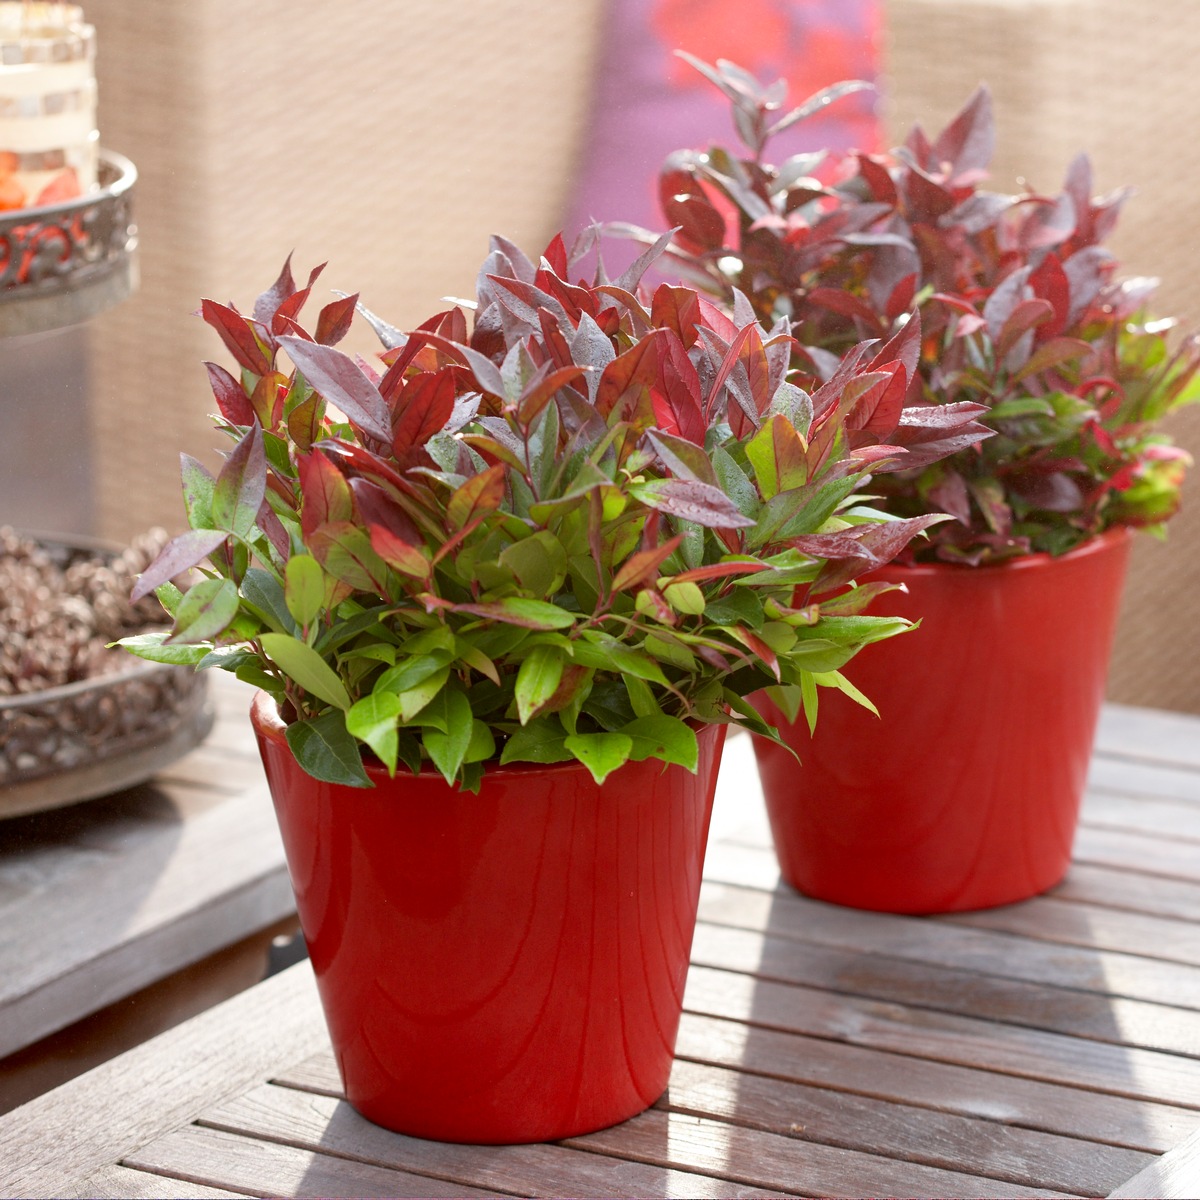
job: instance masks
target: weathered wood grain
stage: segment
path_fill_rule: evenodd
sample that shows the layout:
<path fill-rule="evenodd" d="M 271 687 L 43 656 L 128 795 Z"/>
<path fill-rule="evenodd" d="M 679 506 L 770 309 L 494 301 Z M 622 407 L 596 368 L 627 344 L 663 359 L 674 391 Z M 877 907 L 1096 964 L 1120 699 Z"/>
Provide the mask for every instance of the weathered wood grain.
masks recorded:
<path fill-rule="evenodd" d="M 96 802 L 5 822 L 0 847 L 0 1058 L 7 1055 L 287 917 L 294 909 L 276 823 L 260 765 L 247 757 L 231 765 L 225 749 L 219 749 L 220 769 L 206 768 L 204 783 L 165 779 Z M 249 689 L 235 680 L 215 681 L 212 690 L 221 710 L 213 735 L 238 741 L 257 757 L 245 712 L 237 718 L 237 734 L 226 733 L 224 708 L 244 701 Z M 202 751 L 208 743 L 179 762 L 182 776 Z"/>
<path fill-rule="evenodd" d="M 132 1169 L 118 1165 L 106 1168 L 92 1176 L 77 1188 L 65 1190 L 60 1194 L 63 1200 L 220 1200 L 242 1196 L 244 1193 L 214 1188 L 188 1181 Z"/>
<path fill-rule="evenodd" d="M 194 1117 L 203 1109 L 257 1083 L 281 1062 L 305 1058 L 328 1041 L 309 965 L 304 962 L 242 994 L 0 1118 L 0 1194 L 20 1197 L 53 1196 Z"/>
<path fill-rule="evenodd" d="M 445 1144 L 396 1134 L 367 1122 L 343 1101 L 267 1085 L 204 1113 L 203 1123 L 219 1129 L 334 1155 L 347 1156 L 385 1168 L 407 1171 L 490 1190 L 520 1194 L 558 1196 L 649 1196 L 744 1195 L 746 1191 L 707 1174 L 698 1174 L 679 1163 L 675 1169 L 658 1164 L 625 1161 L 625 1157 L 590 1153 L 560 1143 L 495 1147 Z"/>
<path fill-rule="evenodd" d="M 188 1179 L 210 1186 L 227 1186 L 262 1196 L 315 1197 L 340 1196 L 368 1197 L 474 1197 L 495 1194 L 462 1184 L 263 1140 L 242 1137 L 222 1131 L 187 1124 L 154 1140 L 128 1156 L 127 1163 L 140 1169 L 164 1173 L 179 1173 Z"/>
<path fill-rule="evenodd" d="M 1134 1198 L 1156 1197 L 1165 1200 L 1193 1200 L 1200 1195 L 1200 1134 L 1196 1134 L 1152 1163 L 1109 1194 L 1111 1197 Z"/>
<path fill-rule="evenodd" d="M 760 979 L 753 990 L 751 1021 L 888 1049 L 918 1057 L 984 1067 L 990 1070 L 1182 1106 L 1200 1106 L 1200 1073 L 1194 1058 L 1075 1037 L 960 1014 L 871 999 Z M 691 1009 L 717 1014 L 728 1012 L 707 999 L 703 981 L 713 981 L 712 973 L 689 977 L 686 1004 Z M 734 955 L 717 955 L 707 945 L 695 961 L 721 966 L 740 983 L 749 979 L 732 962 Z M 727 963 L 714 962 L 725 956 Z"/>
<path fill-rule="evenodd" d="M 693 1170 L 705 1170 L 752 1187 L 784 1189 L 811 1195 L 883 1196 L 1053 1197 L 1065 1194 L 1042 1187 L 1035 1188 L 883 1157 L 858 1150 L 835 1147 L 679 1113 L 651 1110 L 615 1128 L 569 1140 L 568 1144 Z"/>
<path fill-rule="evenodd" d="M 875 1154 L 1028 1186 L 1100 1195 L 1154 1160 L 1154 1155 L 1016 1127 L 1009 1124 L 802 1084 L 677 1058 L 667 1094 L 659 1106 L 845 1148 L 866 1149 Z"/>
<path fill-rule="evenodd" d="M 999 1122 L 1017 1127 L 1160 1154 L 1200 1127 L 1200 1116 L 1194 1110 L 1075 1089 L 1054 1083 L 992 1074 L 985 1069 L 912 1058 L 904 1054 L 778 1030 L 747 1027 L 718 1018 L 685 1013 L 680 1028 L 676 1056 L 707 1064 L 721 1065 L 774 1080 L 788 1080 L 817 1087 Z"/>
<path fill-rule="evenodd" d="M 1200 769 L 1200 718 L 1192 715 L 1108 703 L 1101 711 L 1096 738 L 1096 751 L 1104 755 L 1117 755 L 1144 762 L 1162 762 Z"/>
<path fill-rule="evenodd" d="M 803 898 L 793 893 L 763 893 L 750 889 L 732 888 L 706 881 L 702 888 L 697 942 L 703 947 L 718 936 L 716 922 L 730 931 L 723 941 L 734 947 L 733 930 L 767 931 L 746 944 L 742 962 L 757 954 L 788 960 L 791 952 L 778 942 L 794 942 L 1001 977 L 1063 988 L 1071 988 L 1192 1009 L 1200 1008 L 1200 966 L 1090 947 L 1012 937 L 1005 933 L 946 922 L 844 909 Z M 1177 922 L 1164 923 L 1164 940 L 1177 939 L 1180 954 L 1191 953 L 1190 939 Z"/>

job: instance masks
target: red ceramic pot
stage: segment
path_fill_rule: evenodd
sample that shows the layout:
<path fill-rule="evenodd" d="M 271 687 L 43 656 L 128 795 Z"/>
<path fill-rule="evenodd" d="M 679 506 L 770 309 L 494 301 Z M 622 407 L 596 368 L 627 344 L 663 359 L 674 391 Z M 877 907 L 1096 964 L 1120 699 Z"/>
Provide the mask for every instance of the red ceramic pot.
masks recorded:
<path fill-rule="evenodd" d="M 440 775 L 368 768 L 376 787 L 357 789 L 320 783 L 301 771 L 286 744 L 284 727 L 270 698 L 259 693 L 251 713 L 279 821 L 297 906 L 348 1101 L 366 1118 L 400 1132 L 447 1141 L 500 1143 L 552 1140 L 603 1128 L 643 1111 L 664 1092 L 672 1064 L 724 726 L 701 728 L 698 774 L 654 760 L 625 764 L 600 787 L 579 763 L 490 767 L 477 796 L 449 788 Z"/>
<path fill-rule="evenodd" d="M 805 895 L 853 907 L 893 912 L 924 913 L 984 908 L 1028 898 L 1058 883 L 1067 871 L 1106 675 L 1129 551 L 1130 534 L 1124 529 L 1109 532 L 1062 556 L 1033 555 L 993 566 L 891 566 L 871 576 L 905 584 L 909 594 L 886 593 L 878 609 L 922 621 L 920 628 L 863 650 L 848 670 L 855 684 L 877 705 L 881 720 L 833 690 L 822 690 L 815 739 L 804 721 L 787 725 L 778 710 L 761 696 L 754 701 L 802 759 L 802 768 L 784 749 L 756 737 L 755 747 L 775 845 L 784 878 Z"/>

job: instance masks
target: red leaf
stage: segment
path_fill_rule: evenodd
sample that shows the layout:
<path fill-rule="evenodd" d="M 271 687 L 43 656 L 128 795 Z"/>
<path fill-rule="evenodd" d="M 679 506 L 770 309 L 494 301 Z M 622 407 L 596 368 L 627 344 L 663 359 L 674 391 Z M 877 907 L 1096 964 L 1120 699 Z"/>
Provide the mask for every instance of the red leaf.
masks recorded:
<path fill-rule="evenodd" d="M 353 503 L 350 485 L 339 469 L 319 451 L 298 457 L 299 476 L 303 500 L 301 508 L 302 533 L 306 539 L 320 526 L 333 522 L 351 521 L 353 514 Z"/>
<path fill-rule="evenodd" d="M 662 338 L 667 352 L 659 356 L 659 386 L 652 392 L 651 397 L 657 423 L 664 432 L 676 435 L 698 446 L 703 446 L 707 430 L 701 403 L 701 385 L 698 373 L 687 353 L 682 342 L 672 330 L 666 330 Z"/>
<path fill-rule="evenodd" d="M 565 279 L 569 271 L 567 251 L 561 233 L 557 233 L 546 248 L 542 256 L 549 264 L 551 268 L 560 278 Z"/>
<path fill-rule="evenodd" d="M 210 362 L 204 362 L 218 407 L 223 417 L 232 424 L 240 426 L 250 426 L 255 418 L 254 410 L 240 383 L 221 366 Z"/>
<path fill-rule="evenodd" d="M 401 460 L 411 448 L 424 445 L 432 436 L 444 429 L 453 411 L 456 391 L 453 375 L 448 370 L 432 375 L 418 375 L 401 390 L 397 401 L 392 443 L 393 453 Z"/>
<path fill-rule="evenodd" d="M 664 283 L 657 288 L 653 296 L 651 310 L 651 319 L 654 326 L 670 328 L 679 338 L 685 349 L 689 349 L 696 343 L 698 336 L 697 328 L 702 318 L 698 295 L 689 288 L 673 286 Z"/>
<path fill-rule="evenodd" d="M 254 331 L 252 322 L 229 307 L 204 299 L 201 303 L 201 315 L 206 322 L 217 331 L 223 342 L 238 364 L 256 375 L 265 374 L 271 367 L 260 341 Z"/>
<path fill-rule="evenodd" d="M 751 574 L 771 569 L 765 562 L 740 562 L 717 563 L 684 571 L 672 578 L 671 583 L 707 581 L 730 576 Z"/>
<path fill-rule="evenodd" d="M 1037 337 L 1038 342 L 1045 342 L 1060 335 L 1066 327 L 1070 314 L 1070 284 L 1059 257 L 1052 253 L 1047 255 L 1030 276 L 1029 282 L 1036 296 L 1047 301 L 1052 307 L 1053 315 L 1038 328 Z"/>
<path fill-rule="evenodd" d="M 320 311 L 315 336 L 317 342 L 326 345 L 333 345 L 342 340 L 350 329 L 355 312 L 358 297 L 357 293 L 331 302 Z"/>
<path fill-rule="evenodd" d="M 615 358 L 604 367 L 597 389 L 594 402 L 598 413 L 607 419 L 615 407 L 631 393 L 642 393 L 649 395 L 657 381 L 658 373 L 658 347 L 661 335 L 658 330 Z"/>
<path fill-rule="evenodd" d="M 628 557 L 622 564 L 612 582 L 612 592 L 616 592 L 630 589 L 657 578 L 658 568 L 675 550 L 682 541 L 682 535 L 676 535 L 662 544 L 637 551 Z"/>

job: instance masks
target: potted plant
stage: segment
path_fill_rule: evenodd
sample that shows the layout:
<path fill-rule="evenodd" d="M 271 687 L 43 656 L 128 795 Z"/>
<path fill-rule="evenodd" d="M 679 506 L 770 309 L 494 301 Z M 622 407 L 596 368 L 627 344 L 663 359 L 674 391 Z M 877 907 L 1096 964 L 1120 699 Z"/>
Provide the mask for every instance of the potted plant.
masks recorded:
<path fill-rule="evenodd" d="M 887 338 L 919 311 L 922 337 L 910 371 L 910 402 L 954 406 L 964 400 L 987 406 L 981 422 L 995 433 L 942 460 L 881 475 L 872 484 L 878 506 L 906 520 L 939 510 L 952 515 L 876 578 L 906 585 L 890 608 L 922 622 L 919 631 L 855 662 L 855 681 L 878 703 L 882 723 L 832 700 L 821 708 L 821 739 L 812 743 L 806 722 L 784 721 L 784 737 L 804 761 L 803 772 L 775 745 L 756 743 L 776 846 L 785 877 L 809 895 L 861 907 L 921 912 L 989 906 L 1025 898 L 1059 882 L 1067 867 L 1100 705 L 1133 527 L 1159 531 L 1177 507 L 1187 456 L 1156 428 L 1161 418 L 1193 396 L 1200 355 L 1195 337 L 1168 345 L 1171 323 L 1146 317 L 1155 281 L 1121 278 L 1105 244 L 1125 194 L 1093 199 L 1088 159 L 1075 159 L 1060 195 L 996 195 L 982 188 L 995 140 L 990 96 L 982 87 L 933 141 L 918 128 L 891 155 L 800 156 L 772 166 L 765 153 L 773 133 L 831 99 L 829 94 L 780 117 L 782 96 L 731 64 L 694 64 L 731 99 L 744 152 L 720 148 L 672 155 L 662 174 L 663 209 L 678 232 L 669 252 L 686 275 L 727 300 L 748 303 L 766 325 L 785 321 L 800 346 L 801 373 L 821 379 L 864 337 Z M 768 720 L 797 715 L 768 699 L 759 704 Z"/>
<path fill-rule="evenodd" d="M 249 314 L 205 300 L 201 312 L 231 353 L 237 371 L 208 364 L 221 428 L 235 443 L 216 476 L 185 455 L 183 473 L 188 526 L 142 575 L 134 594 L 159 593 L 175 629 L 129 647 L 144 657 L 228 669 L 260 688 L 252 714 L 283 836 L 298 907 L 349 1101 L 371 1120 L 412 1134 L 497 1143 L 560 1137 L 616 1122 L 650 1105 L 666 1086 L 679 1016 L 716 769 L 729 723 L 772 734 L 745 697 L 770 681 L 811 701 L 820 685 L 857 694 L 839 670 L 864 645 L 907 629 L 908 621 L 861 613 L 862 598 L 829 592 L 888 558 L 936 517 L 890 520 L 856 498 L 867 473 L 899 463 L 908 451 L 879 445 L 890 424 L 871 420 L 879 397 L 906 386 L 903 345 L 876 346 L 810 396 L 789 382 L 790 339 L 729 318 L 688 288 L 639 289 L 653 249 L 617 281 L 574 282 L 561 238 L 535 263 L 498 238 L 479 276 L 478 302 L 439 313 L 406 335 L 366 312 L 384 345 L 380 371 L 336 349 L 357 308 L 354 295 L 324 305 L 310 333 L 298 322 L 317 273 L 298 288 L 287 266 Z M 182 595 L 169 581 L 188 567 L 204 577 Z"/>

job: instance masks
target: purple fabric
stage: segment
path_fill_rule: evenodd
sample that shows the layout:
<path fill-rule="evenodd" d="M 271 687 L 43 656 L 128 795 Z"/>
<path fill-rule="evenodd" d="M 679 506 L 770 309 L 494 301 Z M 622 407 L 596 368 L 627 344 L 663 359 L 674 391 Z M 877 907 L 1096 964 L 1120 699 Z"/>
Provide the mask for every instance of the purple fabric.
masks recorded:
<path fill-rule="evenodd" d="M 876 80 L 878 0 L 608 0 L 589 129 L 563 228 L 568 246 L 591 219 L 628 221 L 658 231 L 665 226 L 657 203 L 657 175 L 666 155 L 677 148 L 699 148 L 715 142 L 739 148 L 725 97 L 673 51 L 678 47 L 711 64 L 719 57 L 733 61 L 765 81 L 789 80 L 788 108 L 822 88 L 845 79 Z M 820 148 L 878 150 L 880 135 L 874 91 L 842 98 L 821 116 L 792 128 L 771 144 L 770 153 L 775 162 L 798 151 Z"/>

